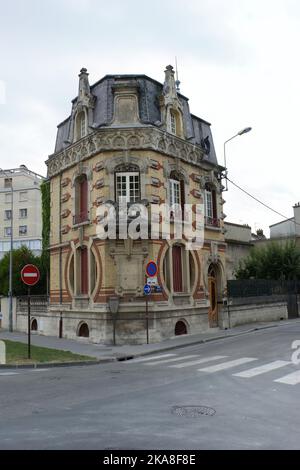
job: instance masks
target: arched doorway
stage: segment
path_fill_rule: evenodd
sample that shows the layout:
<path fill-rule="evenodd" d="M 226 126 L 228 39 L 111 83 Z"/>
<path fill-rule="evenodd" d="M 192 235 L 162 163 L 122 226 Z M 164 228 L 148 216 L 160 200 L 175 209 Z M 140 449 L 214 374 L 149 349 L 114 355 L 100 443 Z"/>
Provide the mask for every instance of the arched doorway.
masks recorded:
<path fill-rule="evenodd" d="M 208 273 L 208 285 L 209 299 L 210 303 L 208 316 L 209 318 L 209 324 L 210 328 L 218 327 L 218 270 L 217 266 L 213 264 L 209 266 Z"/>
<path fill-rule="evenodd" d="M 89 328 L 87 324 L 86 323 L 82 323 L 79 327 L 78 331 L 78 335 L 76 336 L 87 338 L 89 337 Z"/>
<path fill-rule="evenodd" d="M 38 330 L 38 326 L 37 321 L 36 319 L 32 319 L 31 324 L 31 331 L 36 331 Z"/>
<path fill-rule="evenodd" d="M 182 321 L 178 321 L 175 326 L 175 336 L 187 335 L 187 328 L 186 324 Z"/>

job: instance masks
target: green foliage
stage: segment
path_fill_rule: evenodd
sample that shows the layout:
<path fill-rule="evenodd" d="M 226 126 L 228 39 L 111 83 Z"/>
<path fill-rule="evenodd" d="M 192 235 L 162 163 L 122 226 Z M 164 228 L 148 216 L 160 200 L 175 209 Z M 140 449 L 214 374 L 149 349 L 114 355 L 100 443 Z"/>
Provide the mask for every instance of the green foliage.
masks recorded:
<path fill-rule="evenodd" d="M 42 206 L 42 222 L 43 226 L 42 233 L 42 250 L 43 248 L 41 259 L 44 268 L 49 272 L 50 262 L 49 246 L 50 242 L 50 181 L 46 179 L 41 185 L 40 190 L 41 188 Z"/>
<path fill-rule="evenodd" d="M 74 354 L 69 351 L 64 351 L 35 346 L 31 345 L 31 360 L 27 359 L 27 352 L 28 354 L 27 344 L 13 341 L 5 340 L 6 347 L 7 361 L 8 364 L 44 363 L 67 362 L 71 362 L 90 361 L 96 359 L 92 357 Z"/>
<path fill-rule="evenodd" d="M 27 264 L 34 264 L 40 269 L 41 278 L 38 284 L 30 289 L 33 295 L 46 295 L 47 272 L 42 262 L 42 258 L 34 255 L 27 247 L 24 246 L 16 250 L 13 250 L 13 295 L 18 296 L 27 295 L 28 287 L 22 283 L 20 274 L 23 267 Z M 9 291 L 9 274 L 10 256 L 10 252 L 7 252 L 0 262 L 0 295 L 8 296 Z"/>
<path fill-rule="evenodd" d="M 292 241 L 284 244 L 271 243 L 262 248 L 254 248 L 246 259 L 241 262 L 235 274 L 237 279 L 260 279 L 283 280 L 289 280 L 300 279 L 300 250 L 295 243 Z"/>

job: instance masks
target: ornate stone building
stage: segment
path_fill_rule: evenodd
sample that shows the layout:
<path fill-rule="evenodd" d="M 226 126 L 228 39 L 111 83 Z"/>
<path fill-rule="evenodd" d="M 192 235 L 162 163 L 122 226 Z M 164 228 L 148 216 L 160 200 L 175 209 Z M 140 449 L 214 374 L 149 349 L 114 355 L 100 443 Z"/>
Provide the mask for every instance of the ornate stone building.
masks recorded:
<path fill-rule="evenodd" d="M 143 289 L 145 282 L 145 267 L 150 259 L 158 263 L 158 286 L 149 298 L 149 337 L 152 342 L 187 332 L 191 334 L 220 326 L 222 301 L 225 285 L 225 252 L 221 174 L 222 168 L 218 165 L 209 123 L 191 114 L 187 98 L 177 91 L 172 65 L 165 69 L 164 85 L 144 75 L 107 75 L 90 87 L 86 68 L 80 71 L 78 96 L 72 101 L 71 115 L 58 126 L 55 152 L 47 161 L 48 173 L 51 183 L 51 257 L 50 309 L 43 323 L 43 333 L 48 334 L 60 334 L 67 337 L 88 336 L 92 341 L 110 343 L 113 337 L 113 323 L 108 304 L 109 298 L 117 295 L 120 301 L 116 325 L 117 343 L 140 343 L 146 341 L 145 300 Z M 97 209 L 108 200 L 117 205 L 121 199 L 129 205 L 140 200 L 148 204 L 174 203 L 205 204 L 205 240 L 203 248 L 197 251 L 185 250 L 186 239 L 134 240 L 130 239 L 102 240 L 97 237 Z"/>

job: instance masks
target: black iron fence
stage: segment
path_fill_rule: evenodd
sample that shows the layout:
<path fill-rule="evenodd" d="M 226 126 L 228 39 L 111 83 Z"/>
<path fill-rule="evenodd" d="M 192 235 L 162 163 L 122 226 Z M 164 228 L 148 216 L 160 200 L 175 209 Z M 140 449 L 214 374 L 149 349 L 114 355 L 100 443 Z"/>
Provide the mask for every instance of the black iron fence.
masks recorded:
<path fill-rule="evenodd" d="M 292 294 L 300 294 L 300 280 L 296 281 L 260 280 L 231 280 L 227 282 L 227 288 L 228 298 L 236 298 L 253 297 L 274 296 L 278 296 Z"/>

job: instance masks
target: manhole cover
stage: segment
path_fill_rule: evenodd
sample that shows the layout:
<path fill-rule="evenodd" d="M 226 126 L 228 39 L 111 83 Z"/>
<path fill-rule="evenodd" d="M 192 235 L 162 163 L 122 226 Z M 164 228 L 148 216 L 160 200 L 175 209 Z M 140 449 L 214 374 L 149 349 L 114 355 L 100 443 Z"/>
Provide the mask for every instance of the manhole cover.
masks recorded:
<path fill-rule="evenodd" d="M 194 418 L 201 416 L 213 416 L 216 414 L 216 410 L 210 407 L 204 406 L 173 406 L 171 410 L 172 414 L 183 417 Z"/>

